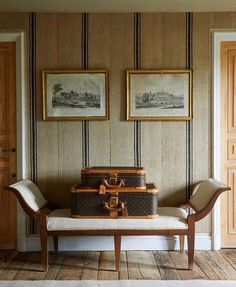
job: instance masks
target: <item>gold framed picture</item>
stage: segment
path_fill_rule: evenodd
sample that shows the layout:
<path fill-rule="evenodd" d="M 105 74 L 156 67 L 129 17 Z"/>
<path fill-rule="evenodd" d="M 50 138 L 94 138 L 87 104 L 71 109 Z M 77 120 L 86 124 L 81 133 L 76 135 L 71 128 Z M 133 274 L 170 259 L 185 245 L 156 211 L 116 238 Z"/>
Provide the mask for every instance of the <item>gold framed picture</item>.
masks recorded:
<path fill-rule="evenodd" d="M 159 121 L 184 121 L 192 119 L 192 70 L 127 70 L 126 74 L 127 86 L 127 120 L 133 121 L 134 120 Z"/>
<path fill-rule="evenodd" d="M 42 73 L 43 97 L 43 120 L 50 120 L 105 120 L 109 119 L 109 105 L 108 82 L 108 71 L 104 69 L 98 70 L 80 70 L 72 71 L 68 70 L 64 71 L 54 70 L 43 70 Z"/>

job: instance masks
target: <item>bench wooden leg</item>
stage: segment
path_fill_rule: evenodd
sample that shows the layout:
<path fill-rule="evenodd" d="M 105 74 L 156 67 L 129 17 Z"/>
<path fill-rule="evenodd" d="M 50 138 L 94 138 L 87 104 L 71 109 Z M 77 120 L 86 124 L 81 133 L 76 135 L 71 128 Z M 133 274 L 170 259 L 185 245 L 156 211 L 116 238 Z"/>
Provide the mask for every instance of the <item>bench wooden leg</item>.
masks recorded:
<path fill-rule="evenodd" d="M 114 236 L 115 250 L 115 259 L 116 267 L 116 271 L 120 271 L 120 262 L 121 246 L 121 235 L 116 235 Z"/>
<path fill-rule="evenodd" d="M 47 232 L 45 230 L 41 229 L 40 232 L 40 237 L 41 245 L 42 255 L 43 271 L 46 272 L 48 271 L 48 239 Z"/>
<path fill-rule="evenodd" d="M 58 236 L 53 236 L 53 239 L 54 251 L 58 251 Z"/>
<path fill-rule="evenodd" d="M 191 270 L 193 269 L 194 257 L 195 235 L 195 225 L 193 224 L 194 225 L 189 225 L 188 233 L 187 237 L 188 241 L 188 269 Z"/>
<path fill-rule="evenodd" d="M 180 248 L 180 252 L 183 253 L 184 252 L 184 248 L 185 236 L 183 235 L 179 235 L 179 240 Z"/>

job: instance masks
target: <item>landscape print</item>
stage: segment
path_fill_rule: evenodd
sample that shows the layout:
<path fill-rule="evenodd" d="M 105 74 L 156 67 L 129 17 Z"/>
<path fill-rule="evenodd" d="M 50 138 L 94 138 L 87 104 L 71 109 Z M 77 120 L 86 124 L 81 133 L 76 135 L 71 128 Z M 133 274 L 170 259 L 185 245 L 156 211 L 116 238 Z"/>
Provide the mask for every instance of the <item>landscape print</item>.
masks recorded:
<path fill-rule="evenodd" d="M 77 72 L 49 72 L 45 71 L 43 75 L 44 79 L 44 118 L 49 118 L 62 119 L 73 118 L 77 119 L 84 118 L 99 117 L 106 118 L 108 113 L 107 108 L 107 72 L 106 70 L 98 72 L 81 71 Z"/>
<path fill-rule="evenodd" d="M 136 109 L 145 108 L 149 108 L 168 109 L 183 109 L 184 107 L 184 96 L 183 94 L 179 95 L 175 95 L 171 93 L 163 91 L 160 92 L 150 91 L 144 93 L 140 96 L 141 95 L 136 95 L 135 99 L 135 103 Z"/>
<path fill-rule="evenodd" d="M 99 108 L 101 107 L 100 98 L 101 100 L 101 95 L 99 94 L 95 94 L 91 92 L 87 92 L 89 91 L 89 87 L 85 88 L 87 89 L 83 91 L 82 92 L 71 89 L 70 91 L 65 91 L 61 83 L 58 82 L 53 85 L 52 90 L 53 95 L 52 102 L 52 107 L 55 108 L 79 108 L 79 109 L 92 107 L 95 108 Z"/>
<path fill-rule="evenodd" d="M 150 71 L 141 71 L 129 70 L 127 75 L 128 79 L 128 104 L 129 106 L 127 118 L 159 120 L 172 119 L 182 119 L 190 117 L 191 90 L 190 86 L 191 82 L 191 72 L 189 71 L 184 72 L 183 70 L 179 71 L 156 71 L 158 70 Z"/>

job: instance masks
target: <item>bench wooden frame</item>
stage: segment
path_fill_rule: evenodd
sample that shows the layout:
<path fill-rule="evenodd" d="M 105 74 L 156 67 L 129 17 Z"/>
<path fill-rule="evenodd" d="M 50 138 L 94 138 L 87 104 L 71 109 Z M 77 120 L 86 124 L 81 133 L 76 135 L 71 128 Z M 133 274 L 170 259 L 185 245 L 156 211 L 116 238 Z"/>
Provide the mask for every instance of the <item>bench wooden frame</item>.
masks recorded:
<path fill-rule="evenodd" d="M 184 248 L 184 236 L 187 235 L 188 251 L 188 268 L 193 269 L 194 256 L 195 234 L 195 223 L 205 217 L 212 209 L 218 197 L 221 193 L 231 189 L 228 187 L 219 189 L 214 194 L 204 209 L 193 214 L 188 215 L 187 219 L 188 229 L 154 230 L 88 230 L 84 231 L 70 230 L 62 230 L 52 231 L 47 230 L 48 215 L 57 208 L 55 205 L 48 203 L 37 211 L 35 211 L 29 207 L 17 189 L 10 187 L 7 188 L 15 194 L 24 211 L 38 223 L 41 244 L 42 254 L 43 271 L 48 271 L 48 236 L 53 236 L 54 250 L 58 252 L 58 236 L 100 236 L 104 235 L 109 236 L 114 236 L 116 271 L 119 271 L 120 267 L 121 238 L 123 236 L 156 235 L 178 235 L 180 240 L 180 251 L 183 252 Z M 189 202 L 182 204 L 179 207 L 186 208 L 193 208 Z"/>

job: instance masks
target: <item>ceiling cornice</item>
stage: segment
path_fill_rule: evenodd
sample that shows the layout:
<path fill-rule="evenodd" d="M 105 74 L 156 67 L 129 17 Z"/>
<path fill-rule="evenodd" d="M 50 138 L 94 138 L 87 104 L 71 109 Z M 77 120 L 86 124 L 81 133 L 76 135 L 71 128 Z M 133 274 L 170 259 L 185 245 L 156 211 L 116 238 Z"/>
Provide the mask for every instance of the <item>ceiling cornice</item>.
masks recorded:
<path fill-rule="evenodd" d="M 236 11 L 236 0 L 0 0 L 0 11 L 3 12 L 206 12 L 210 11 L 217 12 L 229 12 Z"/>

